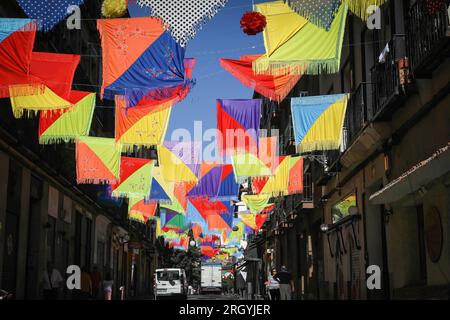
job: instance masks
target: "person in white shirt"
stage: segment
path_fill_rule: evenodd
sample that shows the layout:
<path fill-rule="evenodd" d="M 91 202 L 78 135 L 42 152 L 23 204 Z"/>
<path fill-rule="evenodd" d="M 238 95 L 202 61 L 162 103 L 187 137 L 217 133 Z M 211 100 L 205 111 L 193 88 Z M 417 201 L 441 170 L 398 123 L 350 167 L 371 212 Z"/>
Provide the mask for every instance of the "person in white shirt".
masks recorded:
<path fill-rule="evenodd" d="M 43 290 L 44 300 L 56 300 L 58 296 L 59 291 L 63 284 L 64 280 L 59 271 L 53 267 L 53 263 L 49 262 L 47 264 L 47 268 L 44 272 L 42 281 L 43 283 Z"/>
<path fill-rule="evenodd" d="M 266 282 L 267 288 L 269 292 L 270 298 L 270 300 L 280 300 L 280 285 L 278 281 L 274 279 L 275 275 L 277 274 L 277 270 L 276 269 L 272 269 L 272 273 L 268 275 L 268 281 Z"/>
<path fill-rule="evenodd" d="M 111 300 L 112 298 L 112 293 L 114 281 L 113 282 L 112 277 L 110 273 L 108 272 L 104 280 L 103 282 L 102 280 L 104 295 L 104 299 L 107 300 Z"/>

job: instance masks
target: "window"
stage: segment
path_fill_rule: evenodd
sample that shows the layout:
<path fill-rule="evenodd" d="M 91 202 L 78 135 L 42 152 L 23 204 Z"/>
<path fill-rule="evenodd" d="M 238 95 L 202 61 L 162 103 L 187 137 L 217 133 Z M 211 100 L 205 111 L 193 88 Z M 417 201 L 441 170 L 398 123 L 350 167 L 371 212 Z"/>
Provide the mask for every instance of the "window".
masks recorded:
<path fill-rule="evenodd" d="M 180 278 L 180 276 L 179 271 L 161 271 L 157 272 L 157 281 L 166 281 L 179 280 Z"/>

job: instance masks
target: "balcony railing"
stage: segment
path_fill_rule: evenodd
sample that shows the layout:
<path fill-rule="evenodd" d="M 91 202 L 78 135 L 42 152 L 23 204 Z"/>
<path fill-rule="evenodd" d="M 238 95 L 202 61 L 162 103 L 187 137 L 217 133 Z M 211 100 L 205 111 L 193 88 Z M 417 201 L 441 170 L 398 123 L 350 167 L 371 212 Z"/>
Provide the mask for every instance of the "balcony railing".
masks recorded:
<path fill-rule="evenodd" d="M 411 6 L 407 21 L 407 30 L 408 36 L 407 38 L 410 61 L 413 74 L 417 77 L 425 76 L 432 72 L 437 65 L 442 62 L 438 55 L 445 56 L 449 51 L 450 47 L 449 26 L 449 13 L 446 5 L 444 4 L 434 13 L 429 12 L 426 6 L 426 0 L 418 0 Z"/>
<path fill-rule="evenodd" d="M 343 149 L 345 150 L 356 139 L 358 135 L 366 124 L 371 120 L 373 113 L 372 104 L 369 102 L 374 93 L 374 85 L 371 83 L 361 83 L 354 93 L 350 97 L 348 105 L 345 119 L 343 139 Z"/>

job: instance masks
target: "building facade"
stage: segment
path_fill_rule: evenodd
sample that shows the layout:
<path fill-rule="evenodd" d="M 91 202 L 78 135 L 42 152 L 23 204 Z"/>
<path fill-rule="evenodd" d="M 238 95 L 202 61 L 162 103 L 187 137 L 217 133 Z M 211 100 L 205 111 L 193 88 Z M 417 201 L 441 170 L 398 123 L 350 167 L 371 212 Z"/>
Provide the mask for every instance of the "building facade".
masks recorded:
<path fill-rule="evenodd" d="M 286 265 L 294 277 L 296 299 L 447 299 L 449 294 L 450 262 L 449 212 L 450 208 L 449 176 L 450 108 L 449 86 L 450 74 L 450 37 L 448 3 L 435 13 L 428 13 L 425 0 L 388 1 L 380 10 L 379 17 L 381 29 L 374 28 L 349 14 L 343 48 L 340 72 L 333 75 L 303 76 L 289 96 L 294 97 L 346 93 L 350 94 L 340 150 L 305 154 L 304 184 L 307 188 L 303 196 L 275 199 L 277 208 L 256 240 L 263 249 L 267 272 L 271 266 Z M 289 98 L 279 104 L 264 100 L 263 128 L 279 129 L 283 154 L 295 154 Z"/>

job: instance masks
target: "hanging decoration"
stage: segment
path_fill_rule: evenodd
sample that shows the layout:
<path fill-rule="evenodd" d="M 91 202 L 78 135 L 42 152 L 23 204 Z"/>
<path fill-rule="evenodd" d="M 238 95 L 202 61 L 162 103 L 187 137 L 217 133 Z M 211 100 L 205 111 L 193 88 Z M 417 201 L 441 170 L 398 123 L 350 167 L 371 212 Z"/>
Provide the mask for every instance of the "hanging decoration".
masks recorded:
<path fill-rule="evenodd" d="M 342 47 L 345 31 L 346 21 L 348 9 L 347 5 L 342 4 L 339 9 L 329 31 L 328 32 L 311 23 L 307 22 L 291 10 L 288 5 L 280 2 L 271 2 L 261 5 L 256 5 L 258 11 L 264 13 L 268 19 L 268 23 L 264 33 L 266 50 L 266 55 L 253 62 L 253 70 L 258 74 L 271 74 L 275 75 L 286 74 L 308 74 L 312 75 L 323 74 L 330 74 L 338 72 L 340 67 Z M 286 28 L 286 32 L 280 32 L 279 28 Z"/>
<path fill-rule="evenodd" d="M 17 0 L 18 3 L 28 17 L 34 19 L 38 20 L 39 31 L 47 32 L 53 29 L 56 25 L 67 17 L 73 12 L 73 7 L 80 7 L 84 2 L 84 0 L 48 0 L 44 2 L 33 0 Z"/>
<path fill-rule="evenodd" d="M 353 13 L 362 19 L 362 20 L 367 21 L 370 16 L 374 13 L 370 8 L 372 6 L 380 7 L 388 0 L 342 0 L 342 2 L 348 5 L 349 9 Z"/>
<path fill-rule="evenodd" d="M 225 213 L 221 213 L 213 215 L 208 215 L 206 218 L 207 223 L 208 227 L 209 230 L 222 231 L 230 231 L 231 229 L 233 218 L 232 212 L 223 212 Z"/>
<path fill-rule="evenodd" d="M 162 174 L 161 167 L 154 167 L 151 178 L 151 183 L 150 192 L 146 196 L 146 201 L 150 203 L 173 204 L 172 201 L 171 196 L 173 193 L 173 185 L 167 183 Z"/>
<path fill-rule="evenodd" d="M 28 19 L 4 18 L 0 18 L 0 61 L 2 62 L 0 65 L 0 98 L 5 98 L 15 96 L 33 95 L 43 91 L 45 86 L 42 84 L 41 80 L 33 76 L 29 73 L 36 30 L 36 21 Z"/>
<path fill-rule="evenodd" d="M 30 75 L 40 79 L 41 83 L 45 86 L 44 90 L 34 95 L 23 95 L 11 94 L 11 103 L 14 116 L 18 118 L 24 115 L 32 115 L 42 111 L 41 115 L 46 116 L 49 110 L 60 110 L 73 107 L 73 103 L 69 101 L 71 94 L 73 78 L 80 59 L 80 55 L 63 54 L 40 52 L 33 52 L 31 57 L 30 68 Z"/>
<path fill-rule="evenodd" d="M 200 170 L 200 158 L 202 153 L 201 144 L 200 142 L 195 142 L 191 141 L 187 142 L 165 141 L 163 146 L 158 147 L 158 159 L 164 178 L 168 181 L 179 183 L 188 183 L 195 184 L 197 183 Z"/>
<path fill-rule="evenodd" d="M 38 135 L 40 144 L 52 144 L 64 142 L 72 142 L 77 138 L 83 136 L 88 136 L 90 130 L 95 107 L 96 98 L 96 94 L 94 93 L 79 91 L 72 91 L 71 96 L 68 100 L 73 106 L 73 108 L 60 110 L 50 111 L 45 115 L 44 114 L 40 114 Z"/>
<path fill-rule="evenodd" d="M 303 193 L 303 179 L 304 161 L 303 157 L 299 156 L 293 157 L 293 155 L 290 159 L 289 180 L 288 194 L 290 195 L 299 194 Z"/>
<path fill-rule="evenodd" d="M 154 217 L 156 212 L 157 206 L 156 204 L 151 204 L 145 203 L 144 199 L 143 197 L 135 198 L 131 197 L 129 200 L 128 212 L 130 220 L 137 220 L 138 222 L 145 223 L 150 219 Z"/>
<path fill-rule="evenodd" d="M 124 197 L 128 198 L 133 197 L 139 198 L 148 196 L 150 192 L 150 184 L 154 165 L 154 161 L 146 159 L 139 158 L 121 157 L 120 170 L 120 181 L 112 185 L 112 195 L 115 197 Z"/>
<path fill-rule="evenodd" d="M 164 100 L 174 96 L 174 89 L 178 90 L 179 86 L 189 86 L 193 85 L 193 80 L 185 78 L 184 60 L 185 52 L 164 29 L 161 20 L 156 18 L 127 18 L 125 19 L 103 19 L 97 20 L 97 26 L 100 33 L 103 52 L 103 77 L 101 94 L 104 99 L 113 100 L 116 95 L 124 96 L 127 107 L 133 107 L 139 104 L 142 99 L 152 100 Z"/>
<path fill-rule="evenodd" d="M 161 209 L 160 216 L 162 229 L 163 231 L 167 231 L 171 230 L 179 232 L 185 229 L 186 227 L 185 216 L 176 212 L 166 209 Z"/>
<path fill-rule="evenodd" d="M 257 154 L 260 123 L 262 102 L 262 99 L 238 100 L 233 100 L 217 99 L 217 127 L 219 132 L 218 143 L 219 151 L 221 155 L 232 155 L 239 153 L 251 152 Z"/>
<path fill-rule="evenodd" d="M 163 142 L 166 134 L 171 112 L 172 103 L 170 101 L 161 106 L 160 111 L 152 112 L 151 108 L 131 108 L 128 111 L 122 99 L 116 99 L 115 118 L 115 139 L 124 146 L 124 151 L 133 151 L 134 147 L 148 147 L 161 145 Z"/>
<path fill-rule="evenodd" d="M 257 232 L 261 229 L 268 217 L 268 214 L 240 214 L 240 217 L 243 223 L 248 227 Z"/>
<path fill-rule="evenodd" d="M 326 30 L 327 31 L 329 30 L 337 12 L 339 8 L 341 0 L 288 0 L 287 2 L 290 7 L 300 15 L 317 26 Z"/>
<path fill-rule="evenodd" d="M 128 0 L 104 0 L 102 4 L 102 9 L 101 7 L 102 14 L 104 17 L 111 18 L 119 18 L 125 16 L 127 12 L 127 6 Z"/>
<path fill-rule="evenodd" d="M 219 191 L 216 197 L 211 198 L 212 201 L 234 201 L 238 200 L 239 190 L 240 186 L 237 182 L 237 180 L 234 174 L 233 166 L 229 164 L 223 164 L 222 167 L 222 174 L 220 180 Z"/>
<path fill-rule="evenodd" d="M 119 174 L 121 157 L 120 146 L 115 143 L 114 139 L 94 137 L 77 137 L 76 142 L 76 160 L 77 182 L 79 184 L 95 184 L 106 183 L 110 184 L 118 182 Z"/>
<path fill-rule="evenodd" d="M 246 56 L 242 56 L 240 60 L 220 59 L 220 63 L 223 68 L 229 72 L 245 85 L 253 89 L 260 94 L 269 99 L 279 103 L 284 100 L 287 95 L 289 94 L 301 77 L 301 75 L 281 75 L 259 74 L 255 74 L 252 68 L 253 61 L 255 61 L 262 56 L 260 55 L 250 55 Z"/>
<path fill-rule="evenodd" d="M 208 216 L 212 215 L 216 215 L 224 213 L 229 213 L 231 209 L 228 205 L 223 202 L 219 201 L 212 201 L 211 202 L 209 198 L 191 198 L 189 200 L 204 220 L 207 221 Z"/>
<path fill-rule="evenodd" d="M 269 195 L 275 197 L 288 195 L 290 166 L 291 164 L 291 156 L 280 156 L 277 162 L 278 166 L 274 168 L 273 172 L 273 176 L 266 178 L 256 180 L 252 180 L 252 187 L 256 194 Z"/>
<path fill-rule="evenodd" d="M 255 214 L 259 213 L 268 206 L 270 200 L 270 196 L 265 194 L 262 194 L 258 195 L 243 195 L 242 198 L 243 201 L 249 209 L 251 213 Z"/>
<path fill-rule="evenodd" d="M 220 164 L 203 162 L 201 165 L 200 172 L 201 177 L 197 185 L 192 188 L 187 195 L 188 198 L 192 197 L 197 198 L 214 197 L 218 196 L 222 173 L 222 167 Z"/>
<path fill-rule="evenodd" d="M 348 94 L 338 94 L 336 95 L 318 96 L 294 98 L 291 99 L 291 106 L 294 134 L 298 152 L 303 153 L 316 151 L 333 150 L 339 149 L 341 144 L 345 116 L 348 100 Z"/>
<path fill-rule="evenodd" d="M 263 31 L 267 24 L 267 22 L 265 16 L 258 12 L 245 12 L 240 21 L 240 25 L 243 30 L 243 32 L 247 34 L 248 35 L 255 35 Z"/>
<path fill-rule="evenodd" d="M 151 15 L 162 19 L 175 40 L 183 47 L 185 47 L 189 41 L 195 37 L 197 31 L 201 29 L 203 25 L 213 18 L 217 14 L 219 10 L 225 6 L 228 0 L 186 0 L 182 1 L 164 0 L 137 0 L 137 4 L 143 7 L 149 8 Z"/>

